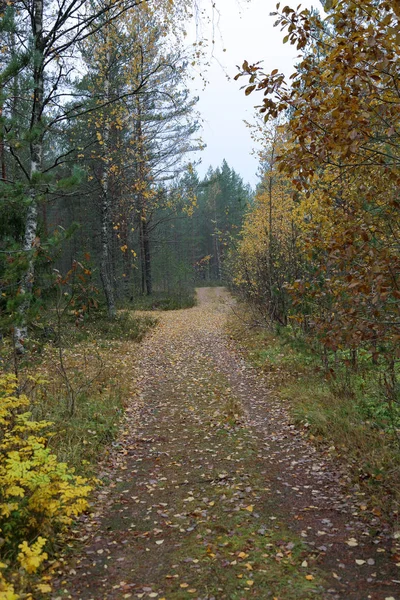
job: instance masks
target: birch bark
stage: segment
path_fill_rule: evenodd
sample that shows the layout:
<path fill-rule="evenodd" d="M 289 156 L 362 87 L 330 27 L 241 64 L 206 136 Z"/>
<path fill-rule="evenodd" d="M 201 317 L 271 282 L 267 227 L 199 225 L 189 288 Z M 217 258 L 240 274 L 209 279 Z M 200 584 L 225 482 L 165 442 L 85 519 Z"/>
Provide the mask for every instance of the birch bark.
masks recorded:
<path fill-rule="evenodd" d="M 42 171 L 43 151 L 43 139 L 42 120 L 44 89 L 44 54 L 43 31 L 43 0 L 33 0 L 32 24 L 34 44 L 33 65 L 33 101 L 30 126 L 31 137 L 30 148 L 30 177 L 29 204 L 27 212 L 23 246 L 23 251 L 27 257 L 27 267 L 20 283 L 19 293 L 25 297 L 19 307 L 20 324 L 14 327 L 14 339 L 16 351 L 20 353 L 24 353 L 24 344 L 28 336 L 27 317 L 29 306 L 29 296 L 32 290 L 34 278 L 34 254 L 37 243 L 38 211 L 38 179 Z"/>

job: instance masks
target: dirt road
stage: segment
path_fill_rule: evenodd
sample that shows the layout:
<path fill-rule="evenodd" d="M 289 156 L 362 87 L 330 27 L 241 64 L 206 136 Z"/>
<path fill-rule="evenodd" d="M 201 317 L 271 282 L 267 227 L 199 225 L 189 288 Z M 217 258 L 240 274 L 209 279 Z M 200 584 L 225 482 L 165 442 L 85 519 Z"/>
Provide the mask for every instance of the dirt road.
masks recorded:
<path fill-rule="evenodd" d="M 199 305 L 190 310 L 162 313 L 159 326 L 142 346 L 140 363 L 133 366 L 140 380 L 140 397 L 133 399 L 109 462 L 118 464 L 97 500 L 94 515 L 81 527 L 86 533 L 82 547 L 72 556 L 52 598 L 94 599 L 156 598 L 170 600 L 245 600 L 250 599 L 301 600 L 312 599 L 375 600 L 400 599 L 400 569 L 392 558 L 387 533 L 379 522 L 367 524 L 360 518 L 358 491 L 348 487 L 345 474 L 333 463 L 331 458 L 316 451 L 291 424 L 284 408 L 268 392 L 268 382 L 246 364 L 223 331 L 232 300 L 222 288 L 206 288 L 198 290 Z"/>

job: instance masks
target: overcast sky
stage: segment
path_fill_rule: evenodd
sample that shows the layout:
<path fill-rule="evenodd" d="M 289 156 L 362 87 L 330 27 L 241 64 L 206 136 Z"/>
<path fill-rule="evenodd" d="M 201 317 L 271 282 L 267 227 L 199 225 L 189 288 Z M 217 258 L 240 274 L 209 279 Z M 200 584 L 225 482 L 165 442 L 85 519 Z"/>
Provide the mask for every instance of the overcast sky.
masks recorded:
<path fill-rule="evenodd" d="M 257 159 L 251 155 L 254 145 L 249 132 L 243 121 L 252 120 L 254 113 L 253 106 L 260 101 L 256 94 L 246 97 L 240 87 L 245 84 L 245 79 L 237 81 L 232 80 L 238 71 L 236 67 L 246 60 L 251 63 L 263 60 L 263 65 L 267 72 L 275 68 L 289 75 L 293 72 L 293 64 L 298 53 L 294 47 L 289 44 L 282 44 L 282 39 L 285 34 L 272 26 L 276 19 L 269 14 L 275 10 L 276 0 L 252 0 L 248 2 L 240 2 L 236 0 L 217 0 L 216 4 L 220 14 L 214 17 L 219 20 L 218 27 L 214 27 L 215 35 L 214 57 L 206 75 L 208 86 L 203 91 L 200 76 L 193 83 L 193 92 L 200 96 L 198 107 L 204 121 L 201 135 L 207 147 L 200 155 L 201 163 L 197 170 L 203 176 L 210 164 L 215 167 L 221 164 L 224 158 L 243 178 L 253 186 L 257 183 Z M 319 0 L 303 0 L 302 7 L 320 6 Z M 204 28 L 202 33 L 211 38 L 212 34 L 211 28 Z M 287 3 L 295 8 L 302 0 L 293 0 Z"/>

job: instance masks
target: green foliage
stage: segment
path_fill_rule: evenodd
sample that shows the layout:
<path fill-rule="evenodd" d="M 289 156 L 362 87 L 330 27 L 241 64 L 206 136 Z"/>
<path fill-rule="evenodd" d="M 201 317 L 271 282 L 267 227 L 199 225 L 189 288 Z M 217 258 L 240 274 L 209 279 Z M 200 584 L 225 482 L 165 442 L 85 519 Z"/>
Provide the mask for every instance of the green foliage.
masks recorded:
<path fill-rule="evenodd" d="M 344 360 L 352 358 L 349 353 L 339 357 L 333 352 L 329 352 L 322 364 L 318 347 L 313 350 L 310 341 L 297 331 L 284 328 L 275 334 L 266 329 L 257 327 L 250 330 L 236 318 L 231 321 L 229 329 L 234 338 L 238 339 L 253 364 L 267 374 L 271 393 L 285 403 L 294 421 L 302 430 L 304 436 L 323 446 L 338 459 L 344 459 L 351 470 L 354 481 L 361 486 L 371 508 L 389 513 L 396 509 L 400 500 L 399 476 L 400 452 L 399 436 L 400 430 L 400 396 L 392 402 L 381 385 L 386 375 L 384 366 L 371 365 L 369 353 L 360 354 L 357 371 L 348 368 Z M 239 312 L 247 320 L 250 314 Z"/>
<path fill-rule="evenodd" d="M 196 305 L 195 290 L 192 288 L 182 288 L 178 290 L 172 290 L 168 292 L 155 292 L 150 296 L 139 296 L 133 299 L 133 308 L 136 310 L 150 311 L 155 310 L 165 311 L 166 310 L 176 310 L 190 308 Z"/>
<path fill-rule="evenodd" d="M 226 259 L 230 245 L 237 239 L 242 226 L 244 217 L 252 201 L 252 193 L 250 187 L 244 183 L 242 179 L 224 160 L 221 166 L 215 169 L 209 168 L 206 177 L 197 185 L 197 204 L 192 217 L 195 222 L 192 232 L 195 250 L 190 255 L 194 257 L 195 282 L 226 280 Z"/>
<path fill-rule="evenodd" d="M 72 417 L 66 417 L 65 404 L 65 392 L 62 385 L 53 384 L 48 386 L 42 386 L 35 392 L 35 400 L 32 410 L 33 416 L 38 419 L 42 418 L 51 419 L 53 423 L 52 430 L 52 435 L 49 446 L 63 462 L 68 463 L 80 475 L 87 477 L 96 475 L 99 457 L 107 446 L 114 440 L 118 430 L 118 425 L 124 409 L 124 396 L 121 384 L 116 378 L 112 378 L 107 382 L 104 374 L 108 372 L 106 368 L 104 373 L 100 374 L 97 381 L 82 392 L 77 399 L 75 412 Z M 106 389 L 100 390 L 104 382 L 104 389 L 110 381 L 113 385 L 113 390 Z M 72 373 L 71 377 L 76 385 L 80 381 L 74 381 Z"/>
<path fill-rule="evenodd" d="M 146 334 L 158 322 L 155 318 L 148 316 L 138 316 L 132 313 L 128 310 L 120 310 L 115 319 L 111 321 L 104 314 L 94 317 L 89 326 L 92 335 L 97 333 L 103 340 L 126 340 L 140 342 Z"/>

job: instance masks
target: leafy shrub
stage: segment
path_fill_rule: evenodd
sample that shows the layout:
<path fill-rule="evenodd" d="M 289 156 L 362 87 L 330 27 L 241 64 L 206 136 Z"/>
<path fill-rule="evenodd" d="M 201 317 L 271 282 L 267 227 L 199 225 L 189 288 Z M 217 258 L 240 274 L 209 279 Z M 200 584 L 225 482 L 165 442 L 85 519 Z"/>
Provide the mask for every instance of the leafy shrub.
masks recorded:
<path fill-rule="evenodd" d="M 140 342 L 151 328 L 154 327 L 157 321 L 153 318 L 149 316 L 138 317 L 127 311 L 120 311 L 115 319 L 111 320 L 107 318 L 97 318 L 93 323 L 93 330 L 97 332 L 101 337 L 110 340 L 126 340 Z"/>
<path fill-rule="evenodd" d="M 191 308 L 196 305 L 196 301 L 195 290 L 192 288 L 182 288 L 178 290 L 167 292 L 155 292 L 149 296 L 140 296 L 134 299 L 133 307 L 137 310 L 155 310 L 160 311 L 177 310 Z"/>
<path fill-rule="evenodd" d="M 0 552 L 3 561 L 0 565 L 5 574 L 0 575 L 0 597 L 11 600 L 18 597 L 13 588 L 26 589 L 29 574 L 36 573 L 48 556 L 44 551 L 48 538 L 61 531 L 71 524 L 74 518 L 87 508 L 87 497 L 91 489 L 87 480 L 74 474 L 67 464 L 60 462 L 47 446 L 51 434 L 49 430 L 51 422 L 31 420 L 31 413 L 27 411 L 29 400 L 25 395 L 18 395 L 16 378 L 12 375 L 7 375 L 0 378 L 0 533 L 3 540 Z M 11 565 L 19 565 L 13 572 Z"/>

